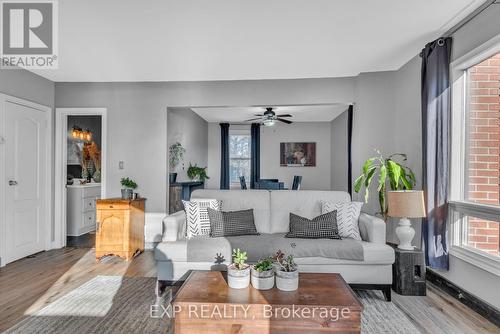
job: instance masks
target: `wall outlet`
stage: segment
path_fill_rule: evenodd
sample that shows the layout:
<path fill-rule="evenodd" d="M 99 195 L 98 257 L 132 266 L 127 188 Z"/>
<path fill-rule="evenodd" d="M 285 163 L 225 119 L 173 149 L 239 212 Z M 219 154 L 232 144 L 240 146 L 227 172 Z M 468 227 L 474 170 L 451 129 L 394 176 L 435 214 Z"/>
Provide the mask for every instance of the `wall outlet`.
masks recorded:
<path fill-rule="evenodd" d="M 119 169 L 122 170 L 124 169 L 124 161 L 119 161 Z"/>

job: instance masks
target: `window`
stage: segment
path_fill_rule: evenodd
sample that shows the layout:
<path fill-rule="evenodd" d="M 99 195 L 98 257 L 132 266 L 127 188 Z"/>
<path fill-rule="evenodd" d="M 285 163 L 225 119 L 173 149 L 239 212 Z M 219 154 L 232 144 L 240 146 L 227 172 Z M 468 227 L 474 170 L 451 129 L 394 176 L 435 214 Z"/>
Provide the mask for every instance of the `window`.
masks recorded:
<path fill-rule="evenodd" d="M 452 253 L 487 270 L 500 274 L 500 36 L 488 46 L 482 46 L 479 51 L 467 55 L 452 64 L 453 98 L 452 155 L 450 216 L 452 224 Z"/>
<path fill-rule="evenodd" d="M 250 130 L 230 130 L 229 142 L 230 168 L 230 178 L 231 188 L 240 188 L 239 176 L 244 176 L 248 187 L 250 180 L 251 156 L 251 141 Z"/>

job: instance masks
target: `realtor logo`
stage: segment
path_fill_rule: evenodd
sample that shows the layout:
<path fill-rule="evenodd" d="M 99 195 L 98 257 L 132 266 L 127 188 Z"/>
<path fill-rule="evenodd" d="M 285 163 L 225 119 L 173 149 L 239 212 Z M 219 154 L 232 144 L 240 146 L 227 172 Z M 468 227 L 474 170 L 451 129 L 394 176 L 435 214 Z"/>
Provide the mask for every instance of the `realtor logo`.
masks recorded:
<path fill-rule="evenodd" d="M 57 68 L 57 4 L 56 0 L 35 1 L 25 2 L 10 0 L 0 0 L 0 15 L 2 23 L 1 26 L 1 50 L 0 54 L 1 58 L 0 67 L 5 68 L 52 69 Z"/>

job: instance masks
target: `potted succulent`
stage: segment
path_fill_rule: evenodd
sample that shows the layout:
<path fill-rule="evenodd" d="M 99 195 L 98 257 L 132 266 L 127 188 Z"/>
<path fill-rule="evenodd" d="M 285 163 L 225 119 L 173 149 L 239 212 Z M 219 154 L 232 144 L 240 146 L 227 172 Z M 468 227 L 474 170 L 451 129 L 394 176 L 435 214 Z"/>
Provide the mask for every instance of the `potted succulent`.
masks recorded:
<path fill-rule="evenodd" d="M 256 264 L 252 266 L 251 271 L 251 281 L 252 285 L 255 289 L 262 290 L 267 290 L 273 288 L 275 279 L 274 278 L 274 271 L 273 258 L 267 257 L 259 260 Z"/>
<path fill-rule="evenodd" d="M 169 183 L 171 184 L 176 182 L 177 174 L 176 172 L 173 172 L 178 165 L 183 159 L 184 154 L 186 151 L 182 144 L 178 142 L 176 142 L 169 147 L 169 162 L 170 170 L 173 171 L 169 173 Z"/>
<path fill-rule="evenodd" d="M 128 177 L 126 178 L 122 178 L 121 180 L 121 184 L 122 188 L 121 191 L 122 199 L 132 199 L 133 195 L 133 190 L 137 188 L 137 183 L 129 178 Z"/>
<path fill-rule="evenodd" d="M 298 289 L 298 284 L 299 278 L 298 269 L 294 259 L 293 255 L 286 256 L 281 250 L 278 250 L 274 257 L 275 264 L 276 268 L 276 285 L 279 290 L 286 291 L 293 291 Z"/>
<path fill-rule="evenodd" d="M 228 283 L 230 288 L 240 289 L 248 287 L 250 280 L 250 267 L 248 263 L 246 263 L 247 257 L 247 253 L 238 249 L 234 249 L 232 255 L 233 263 L 228 266 Z"/>
<path fill-rule="evenodd" d="M 190 163 L 189 167 L 187 171 L 187 176 L 191 179 L 195 181 L 200 181 L 204 182 L 207 179 L 209 179 L 206 172 L 207 167 L 201 168 L 203 167 L 198 167 L 197 164 L 193 165 Z"/>

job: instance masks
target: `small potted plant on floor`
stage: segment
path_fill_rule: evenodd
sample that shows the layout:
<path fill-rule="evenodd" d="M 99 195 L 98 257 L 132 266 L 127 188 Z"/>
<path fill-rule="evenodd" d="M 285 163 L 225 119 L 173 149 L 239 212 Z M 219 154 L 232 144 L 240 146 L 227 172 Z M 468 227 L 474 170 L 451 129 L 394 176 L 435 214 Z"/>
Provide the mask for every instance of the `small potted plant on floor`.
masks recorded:
<path fill-rule="evenodd" d="M 286 291 L 292 291 L 297 290 L 298 286 L 299 276 L 298 269 L 292 254 L 287 256 L 279 249 L 274 257 L 276 269 L 276 285 L 279 290 Z"/>
<path fill-rule="evenodd" d="M 177 174 L 175 170 L 178 165 L 183 159 L 184 154 L 186 151 L 182 144 L 178 142 L 176 142 L 169 147 L 169 164 L 170 168 L 169 179 L 169 183 L 172 184 L 176 182 Z"/>
<path fill-rule="evenodd" d="M 133 195 L 133 190 L 137 188 L 137 183 L 129 178 L 128 177 L 126 178 L 122 178 L 121 180 L 121 184 L 122 188 L 121 191 L 122 199 L 132 199 Z"/>
<path fill-rule="evenodd" d="M 209 178 L 206 172 L 207 167 L 198 167 L 197 164 L 193 165 L 190 163 L 189 167 L 187 171 L 187 176 L 194 181 L 200 181 L 204 182 L 205 180 Z"/>
<path fill-rule="evenodd" d="M 251 271 L 251 281 L 252 285 L 255 289 L 262 290 L 267 290 L 273 288 L 274 284 L 274 273 L 273 258 L 267 257 L 259 260 L 256 264 L 252 266 Z"/>
<path fill-rule="evenodd" d="M 232 255 L 233 259 L 233 263 L 228 266 L 228 283 L 230 288 L 240 289 L 248 287 L 250 280 L 250 266 L 246 263 L 247 257 L 247 253 L 242 251 L 239 249 L 234 249 Z"/>

